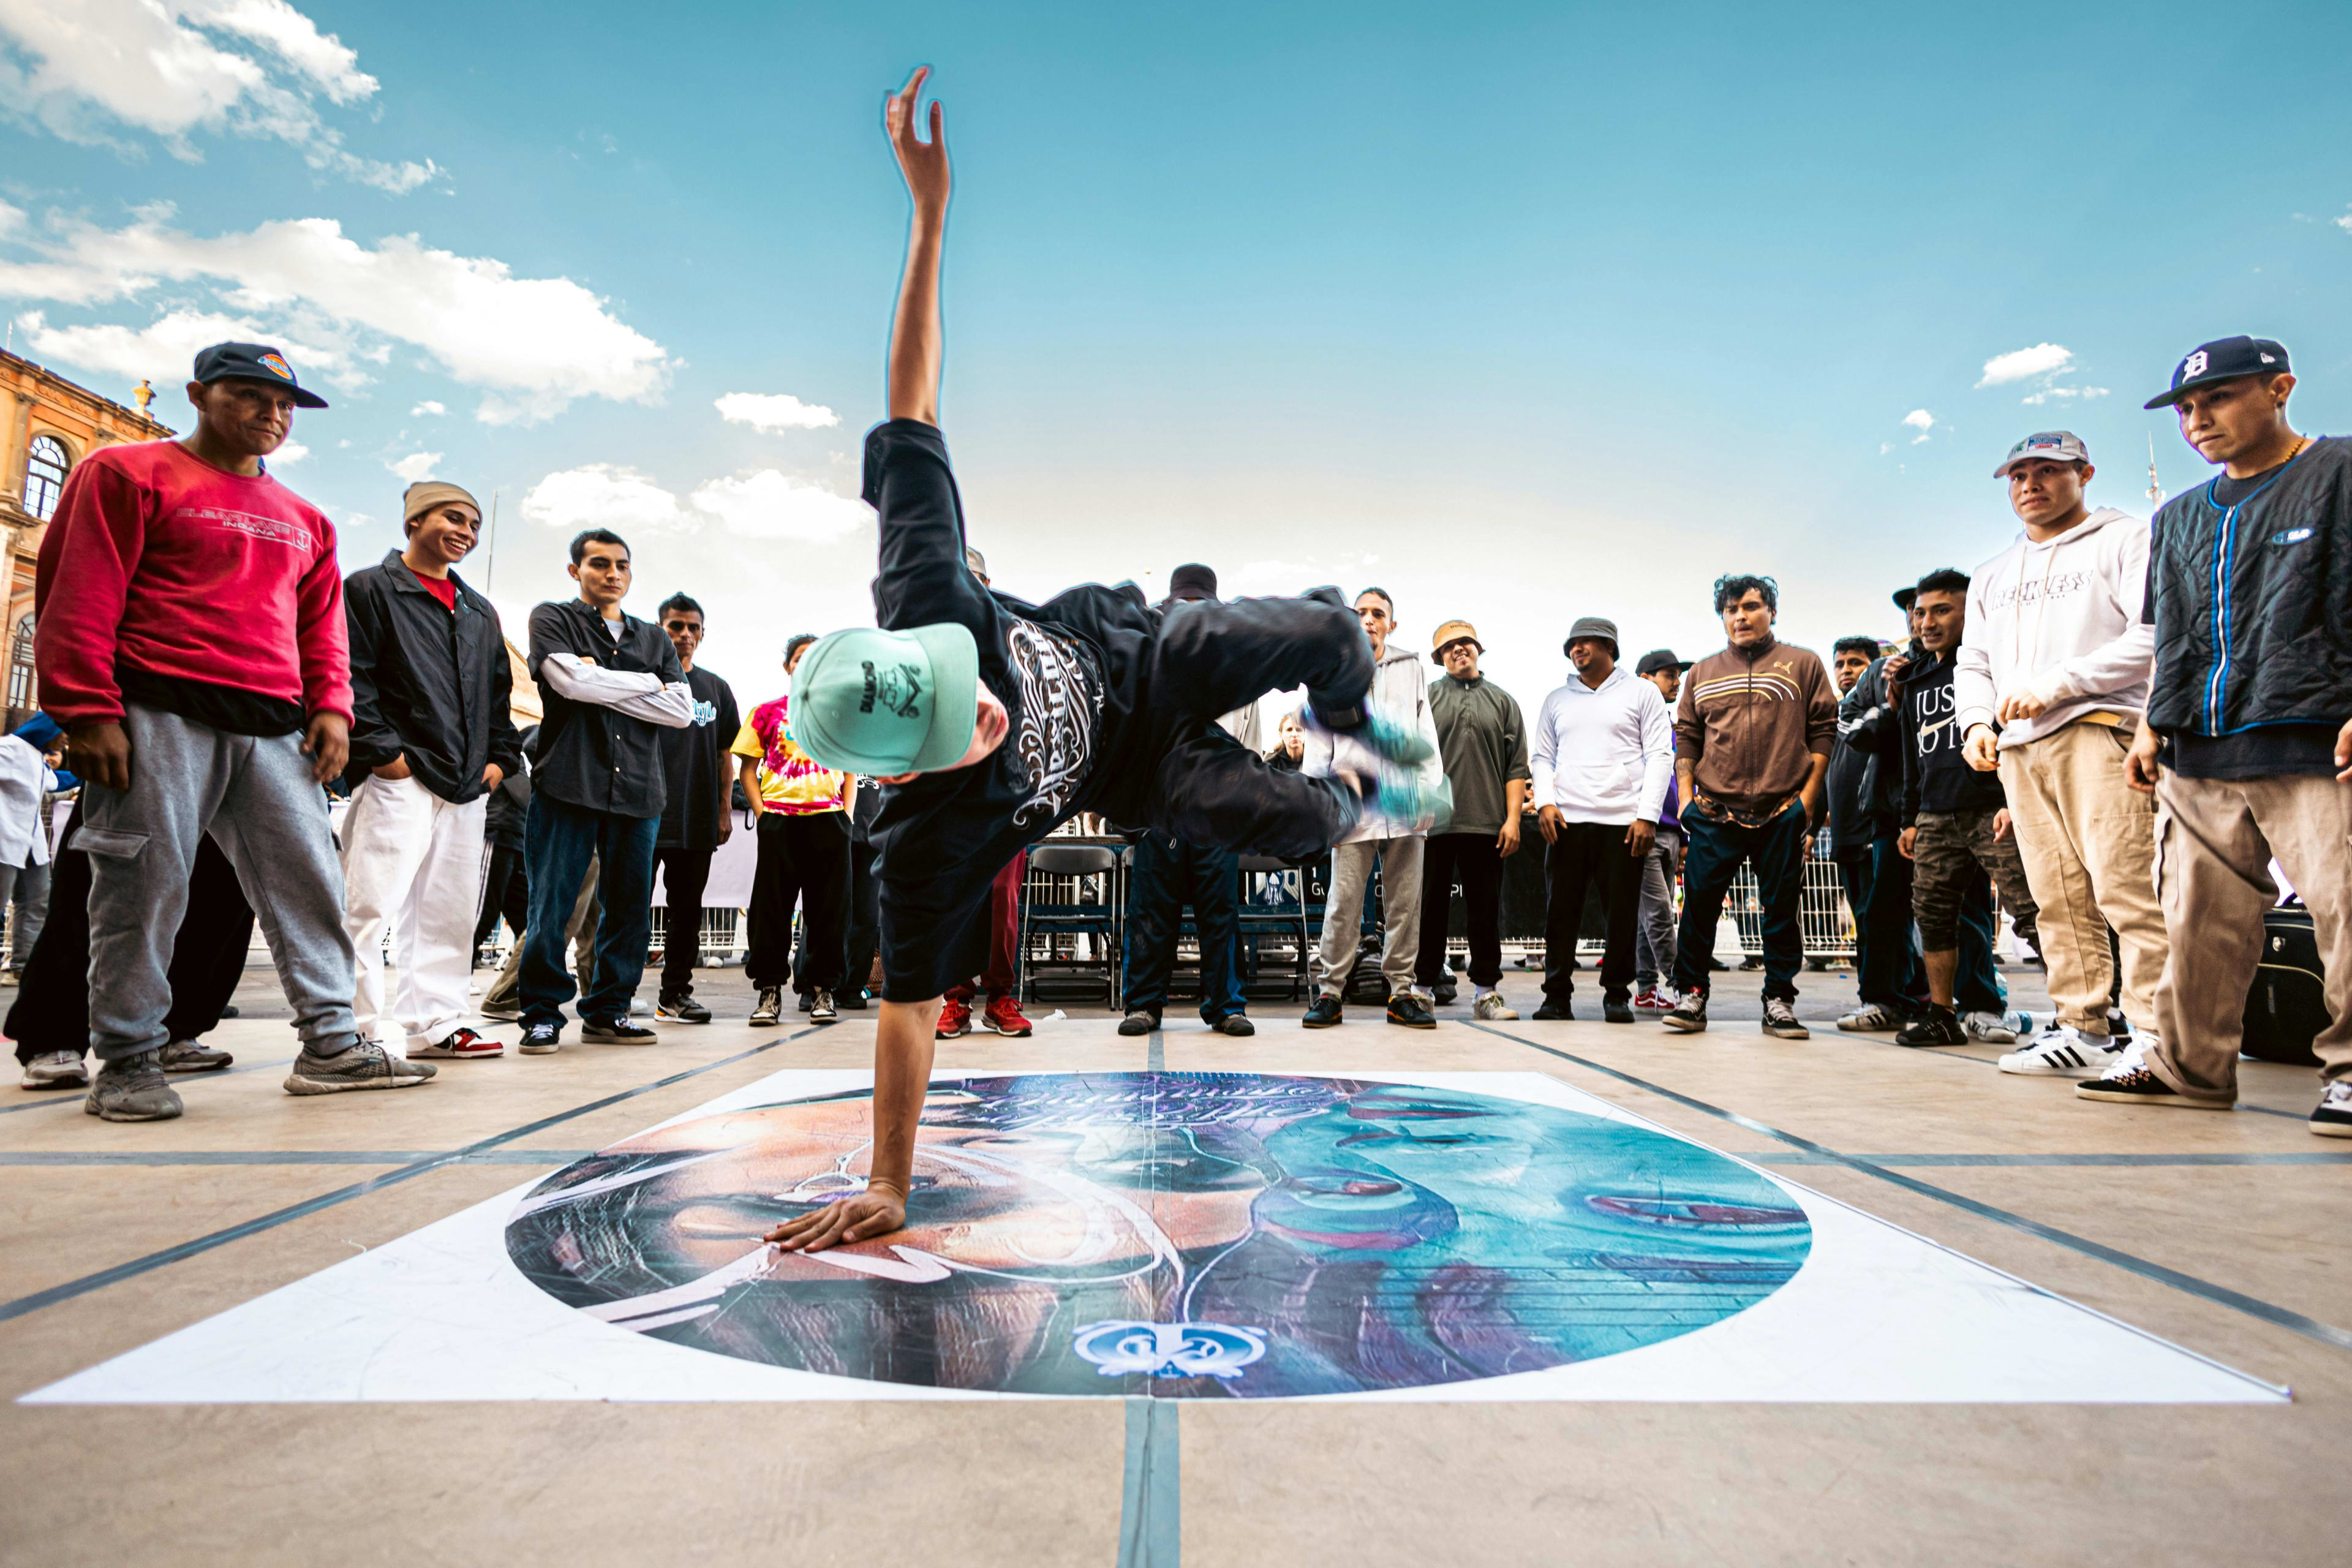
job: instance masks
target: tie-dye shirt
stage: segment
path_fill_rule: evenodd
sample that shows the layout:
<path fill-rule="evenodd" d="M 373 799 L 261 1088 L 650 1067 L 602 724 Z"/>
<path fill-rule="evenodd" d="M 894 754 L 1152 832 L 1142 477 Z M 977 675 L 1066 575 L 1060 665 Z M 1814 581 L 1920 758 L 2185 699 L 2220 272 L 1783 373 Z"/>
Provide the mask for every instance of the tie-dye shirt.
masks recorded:
<path fill-rule="evenodd" d="M 790 697 L 782 697 L 756 708 L 738 733 L 730 749 L 734 755 L 755 759 L 761 796 L 765 810 L 788 815 L 814 815 L 845 810 L 853 775 L 822 768 L 799 749 L 785 732 Z"/>

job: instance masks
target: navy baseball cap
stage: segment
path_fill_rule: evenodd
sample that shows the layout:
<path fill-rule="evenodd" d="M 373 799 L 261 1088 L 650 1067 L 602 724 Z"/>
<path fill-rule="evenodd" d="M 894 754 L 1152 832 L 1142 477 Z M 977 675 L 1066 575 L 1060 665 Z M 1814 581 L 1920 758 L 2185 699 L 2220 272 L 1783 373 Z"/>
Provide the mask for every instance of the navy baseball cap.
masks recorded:
<path fill-rule="evenodd" d="M 2241 335 L 2208 342 L 2198 347 L 2177 364 L 2168 391 L 2149 400 L 2143 406 L 2150 410 L 2177 404 L 2182 393 L 2216 383 L 2249 376 L 2289 372 L 2291 368 L 2287 350 L 2276 341 Z"/>
<path fill-rule="evenodd" d="M 208 384 L 224 379 L 239 378 L 282 385 L 289 391 L 297 406 L 321 410 L 330 406 L 324 399 L 300 386 L 293 370 L 279 350 L 268 345 L 232 342 L 213 345 L 200 352 L 194 358 L 193 380 Z"/>

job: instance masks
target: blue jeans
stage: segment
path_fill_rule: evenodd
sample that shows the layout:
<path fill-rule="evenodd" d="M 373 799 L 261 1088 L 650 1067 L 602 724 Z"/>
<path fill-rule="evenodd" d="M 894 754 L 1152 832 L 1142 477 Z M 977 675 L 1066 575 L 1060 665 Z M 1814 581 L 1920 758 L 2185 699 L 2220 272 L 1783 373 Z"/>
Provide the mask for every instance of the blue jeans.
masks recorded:
<path fill-rule="evenodd" d="M 1685 902 L 1677 935 L 1674 985 L 1677 992 L 1705 994 L 1709 988 L 1709 967 L 1725 897 L 1743 859 L 1753 865 L 1761 907 L 1760 921 L 1765 966 L 1764 996 L 1795 1000 L 1794 979 L 1803 962 L 1800 918 L 1802 895 L 1807 815 L 1801 801 L 1794 799 L 1769 821 L 1752 827 L 1714 819 L 1686 806 L 1681 819 L 1687 839 L 1684 867 Z"/>
<path fill-rule="evenodd" d="M 1925 1011 L 1927 998 L 1923 962 L 1911 914 L 1911 862 L 1900 854 L 1898 836 L 1889 834 L 1838 859 L 1855 921 L 1858 1001 L 1865 1005 L 1876 1004 L 1906 1016 Z"/>
<path fill-rule="evenodd" d="M 1238 855 L 1232 851 L 1202 849 L 1158 831 L 1147 833 L 1135 847 L 1129 886 L 1123 962 L 1126 1010 L 1160 1015 L 1164 1006 L 1184 904 L 1192 904 L 1201 954 L 1202 984 L 1201 1016 L 1211 1025 L 1244 1010 L 1236 959 L 1237 933 Z"/>
<path fill-rule="evenodd" d="M 1972 1012 L 2005 1013 L 2008 994 L 1995 965 L 1994 945 L 1997 933 L 1997 922 L 1989 877 L 1970 877 L 1962 894 L 1958 921 L 1958 965 L 1955 986 L 1955 1009 L 1963 1015 Z"/>
<path fill-rule="evenodd" d="M 594 989 L 579 1002 L 578 1014 L 584 1022 L 624 1018 L 642 976 L 649 950 L 650 900 L 658 817 L 625 817 L 557 801 L 543 792 L 535 794 L 527 811 L 525 849 L 530 903 L 519 987 L 525 1023 L 562 1023 L 562 1005 L 575 994 L 574 981 L 565 965 L 566 928 L 592 858 L 599 858 L 600 919 L 595 935 Z"/>

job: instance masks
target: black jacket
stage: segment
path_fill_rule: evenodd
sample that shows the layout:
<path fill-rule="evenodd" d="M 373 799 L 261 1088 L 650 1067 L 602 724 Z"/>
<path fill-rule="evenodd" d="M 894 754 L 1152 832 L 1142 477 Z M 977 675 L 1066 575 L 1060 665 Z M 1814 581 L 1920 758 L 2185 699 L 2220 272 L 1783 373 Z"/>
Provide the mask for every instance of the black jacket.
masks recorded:
<path fill-rule="evenodd" d="M 354 710 L 345 781 L 354 787 L 374 769 L 404 755 L 414 776 L 436 796 L 461 805 L 483 794 L 483 768 L 493 762 L 510 776 L 520 768 L 521 742 L 510 717 L 511 674 L 499 616 L 489 602 L 450 574 L 457 591 L 454 610 L 445 610 L 394 551 L 376 565 L 352 574 L 343 584 Z"/>
<path fill-rule="evenodd" d="M 1957 650 L 1906 670 L 1901 691 L 1902 767 L 1900 824 L 1914 826 L 1917 814 L 2001 808 L 2006 797 L 1998 773 L 1975 771 L 1965 762 L 1956 716 L 1952 680 Z"/>
<path fill-rule="evenodd" d="M 1828 810 L 1834 854 L 1861 853 L 1873 842 L 1900 829 L 1901 731 L 1899 716 L 1885 699 L 1884 658 L 1874 659 L 1839 704 L 1837 738 L 1827 775 Z"/>
<path fill-rule="evenodd" d="M 2352 715 L 2352 437 L 2320 438 L 2234 507 L 2216 504 L 2216 481 L 2177 496 L 2158 510 L 2153 521 L 2144 618 L 2156 627 L 2155 665 L 2147 720 L 2156 729 L 2217 736 L 2282 722 L 2340 724 Z"/>
<path fill-rule="evenodd" d="M 617 645 L 598 611 L 576 598 L 538 605 L 530 615 L 529 669 L 540 687 L 544 713 L 531 752 L 533 791 L 566 804 L 636 820 L 662 816 L 667 799 L 666 772 L 658 725 L 597 704 L 578 702 L 563 697 L 540 672 L 550 654 L 584 655 L 610 669 L 656 675 L 664 685 L 685 682 L 685 674 L 668 637 L 653 624 L 625 615 Z"/>

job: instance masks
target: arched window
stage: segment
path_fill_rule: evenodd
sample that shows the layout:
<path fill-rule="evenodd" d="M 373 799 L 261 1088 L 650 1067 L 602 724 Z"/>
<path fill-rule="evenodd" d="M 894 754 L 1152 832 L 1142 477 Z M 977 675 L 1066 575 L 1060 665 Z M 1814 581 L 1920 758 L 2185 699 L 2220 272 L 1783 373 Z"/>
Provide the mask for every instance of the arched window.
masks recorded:
<path fill-rule="evenodd" d="M 53 518 L 69 464 L 65 447 L 52 436 L 34 436 L 29 447 L 25 495 L 26 509 L 37 518 L 45 521 Z"/>
<path fill-rule="evenodd" d="M 35 616 L 27 612 L 18 622 L 11 643 L 6 689 L 6 706 L 12 710 L 27 710 L 37 707 L 35 635 Z"/>

